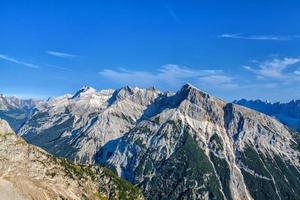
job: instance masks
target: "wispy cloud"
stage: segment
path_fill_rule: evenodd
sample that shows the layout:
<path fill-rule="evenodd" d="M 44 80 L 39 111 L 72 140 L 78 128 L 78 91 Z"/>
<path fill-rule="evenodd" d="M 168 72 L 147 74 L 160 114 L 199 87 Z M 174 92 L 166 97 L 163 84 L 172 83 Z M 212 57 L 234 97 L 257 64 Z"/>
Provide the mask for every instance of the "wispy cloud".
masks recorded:
<path fill-rule="evenodd" d="M 36 68 L 34 69 L 40 68 L 40 67 L 31 63 L 23 62 L 25 61 L 18 60 L 14 58 L 10 57 L 6 55 L 0 54 L 0 59 L 13 63 L 25 66 L 31 68 Z"/>
<path fill-rule="evenodd" d="M 273 58 L 273 59 L 262 62 L 258 62 L 256 61 L 258 66 L 255 68 L 252 67 L 247 65 L 242 67 L 256 74 L 257 76 L 257 78 L 262 79 L 266 77 L 273 78 L 287 78 L 285 77 L 292 75 L 289 73 L 285 73 L 284 70 L 285 70 L 289 67 L 294 65 L 300 62 L 300 57 L 292 58 L 287 57 L 283 58 Z"/>
<path fill-rule="evenodd" d="M 300 37 L 299 35 L 281 36 L 283 35 L 246 35 L 238 33 L 233 34 L 231 33 L 229 34 L 228 33 L 224 34 L 218 35 L 219 38 L 239 39 L 250 40 L 262 40 L 279 41 L 290 40 L 295 39 Z"/>
<path fill-rule="evenodd" d="M 252 60 L 250 65 L 242 66 L 248 71 L 254 75 L 248 74 L 243 75 L 244 79 L 248 82 L 251 88 L 244 90 L 248 92 L 242 92 L 243 96 L 247 96 L 253 99 L 255 95 L 258 96 L 254 98 L 261 98 L 281 100 L 288 100 L 291 98 L 299 98 L 299 94 L 297 92 L 300 88 L 300 73 L 298 64 L 300 64 L 300 57 L 280 57 L 276 57 L 270 58 L 264 61 Z"/>
<path fill-rule="evenodd" d="M 156 71 L 152 72 L 142 71 L 134 71 L 123 69 L 114 70 L 110 69 L 106 69 L 99 72 L 101 76 L 114 82 L 121 84 L 134 85 L 142 87 L 147 87 L 152 85 L 160 87 L 170 88 L 174 88 L 178 87 L 184 83 L 189 82 L 194 84 L 203 86 L 203 85 L 219 87 L 226 87 L 233 83 L 234 78 L 230 76 L 225 74 L 222 70 L 213 70 L 205 69 L 199 70 L 173 64 L 169 64 L 160 67 Z"/>
<path fill-rule="evenodd" d="M 232 83 L 233 81 L 233 77 L 227 76 L 228 75 L 216 74 L 211 74 L 213 75 L 209 75 L 201 77 L 198 79 L 200 80 L 210 84 L 217 84 Z"/>
<path fill-rule="evenodd" d="M 211 74 L 213 75 L 209 75 L 201 77 L 198 79 L 200 84 L 201 83 L 204 86 L 208 87 L 212 87 L 212 86 L 216 87 L 220 89 L 236 89 L 244 87 L 240 84 L 235 83 L 235 77 L 223 74 Z"/>
<path fill-rule="evenodd" d="M 50 68 L 59 70 L 68 71 L 73 71 L 69 68 L 63 67 L 55 65 L 45 64 L 47 63 L 40 64 L 38 65 L 22 61 L 18 59 L 11 57 L 8 56 L 3 54 L 0 54 L 0 59 L 13 63 L 25 66 L 31 68 L 35 69 L 42 68 Z"/>
<path fill-rule="evenodd" d="M 300 70 L 296 70 L 295 72 L 294 70 L 294 74 L 300 76 Z"/>
<path fill-rule="evenodd" d="M 166 9 L 169 15 L 176 23 L 181 24 L 182 22 L 180 18 L 178 16 L 174 10 L 167 2 L 163 0 L 162 2 Z"/>
<path fill-rule="evenodd" d="M 63 52 L 51 51 L 49 50 L 45 52 L 47 53 L 47 54 L 58 57 L 63 58 L 71 58 L 78 57 L 78 55 L 71 54 Z"/>

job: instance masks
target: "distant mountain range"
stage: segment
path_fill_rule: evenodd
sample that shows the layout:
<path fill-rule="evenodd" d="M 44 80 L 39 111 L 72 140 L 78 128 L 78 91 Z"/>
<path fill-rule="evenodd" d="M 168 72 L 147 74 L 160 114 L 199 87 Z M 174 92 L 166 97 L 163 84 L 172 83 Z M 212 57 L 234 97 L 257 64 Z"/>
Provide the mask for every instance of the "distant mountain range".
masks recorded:
<path fill-rule="evenodd" d="M 0 94 L 0 118 L 1 118 L 9 122 L 10 126 L 12 127 L 14 131 L 18 131 L 21 126 L 26 122 L 33 108 L 40 102 L 42 101 L 38 100 L 30 99 L 25 100 L 12 96 L 6 96 L 2 94 Z"/>
<path fill-rule="evenodd" d="M 287 103 L 282 103 L 278 102 L 276 103 L 272 103 L 267 101 L 255 100 L 250 100 L 242 99 L 240 100 L 234 101 L 234 103 L 253 109 L 266 114 L 270 116 L 274 117 L 284 124 L 292 129 L 297 131 L 300 132 L 300 100 L 293 100 Z"/>
<path fill-rule="evenodd" d="M 18 135 L 23 137 L 27 142 L 34 144 L 57 156 L 64 157 L 77 163 L 98 164 L 104 165 L 112 169 L 121 177 L 138 186 L 148 199 L 300 199 L 300 165 L 299 161 L 300 151 L 300 136 L 272 117 L 233 103 L 227 103 L 202 91 L 186 83 L 177 93 L 162 92 L 154 88 L 140 89 L 126 86 L 117 90 L 104 90 L 98 91 L 89 87 L 84 87 L 73 95 L 69 94 L 36 104 L 25 122 L 18 131 Z"/>

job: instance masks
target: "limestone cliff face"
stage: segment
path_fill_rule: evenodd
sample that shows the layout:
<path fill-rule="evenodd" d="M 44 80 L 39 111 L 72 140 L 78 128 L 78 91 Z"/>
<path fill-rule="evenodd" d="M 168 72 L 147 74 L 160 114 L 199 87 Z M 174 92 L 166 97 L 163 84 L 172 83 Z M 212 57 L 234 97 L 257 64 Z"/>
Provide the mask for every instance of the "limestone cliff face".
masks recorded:
<path fill-rule="evenodd" d="M 29 142 L 37 145 L 52 153 L 84 163 L 101 163 L 115 170 L 119 176 L 139 186 L 148 199 L 300 199 L 300 172 L 299 155 L 300 137 L 275 119 L 266 115 L 241 106 L 223 101 L 199 90 L 191 85 L 186 84 L 176 93 L 162 93 L 152 88 L 144 89 L 125 87 L 115 91 L 106 90 L 98 92 L 90 88 L 84 88 L 74 95 L 60 97 L 49 101 L 39 107 L 18 133 Z"/>
<path fill-rule="evenodd" d="M 134 127 L 137 121 L 142 115 L 147 106 L 153 102 L 161 93 L 152 88 L 143 90 L 136 88 L 124 87 L 118 90 L 106 90 L 98 91 L 89 87 L 84 87 L 78 91 L 75 95 L 67 95 L 51 99 L 43 103 L 36 107 L 35 111 L 31 117 L 24 125 L 17 134 L 21 136 L 27 141 L 41 147 L 51 153 L 68 158 L 81 163 L 93 163 L 95 155 L 100 147 L 112 140 L 122 137 L 124 133 Z"/>
<path fill-rule="evenodd" d="M 76 165 L 67 160 L 55 157 L 36 147 L 28 144 L 20 137 L 15 135 L 7 123 L 0 119 L 0 199 L 79 199 L 77 200 L 86 199 L 144 199 L 138 189 L 132 186 L 128 183 L 116 177 L 113 173 L 106 169 L 98 166 Z"/>
<path fill-rule="evenodd" d="M 202 92 L 190 85 L 185 85 L 182 89 L 172 96 L 168 96 L 155 102 L 157 105 L 153 106 L 151 112 L 132 129 L 116 142 L 105 145 L 98 153 L 98 161 L 114 167 L 120 176 L 140 186 L 146 196 L 152 199 L 283 199 L 287 198 L 294 199 L 300 198 L 299 193 L 300 189 L 299 136 L 293 133 L 278 121 L 264 114 L 240 106 L 225 102 L 208 94 Z"/>

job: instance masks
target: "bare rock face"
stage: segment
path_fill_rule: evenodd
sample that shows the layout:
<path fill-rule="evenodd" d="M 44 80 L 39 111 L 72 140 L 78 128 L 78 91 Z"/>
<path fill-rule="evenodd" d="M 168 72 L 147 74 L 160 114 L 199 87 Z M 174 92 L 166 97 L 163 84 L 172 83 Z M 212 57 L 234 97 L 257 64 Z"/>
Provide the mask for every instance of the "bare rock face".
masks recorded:
<path fill-rule="evenodd" d="M 105 145 L 99 152 L 98 161 L 114 167 L 120 176 L 138 185 L 144 192 L 147 197 L 153 199 L 282 199 L 286 198 L 295 199 L 299 198 L 300 169 L 299 160 L 299 137 L 291 132 L 283 125 L 274 119 L 263 114 L 240 106 L 225 102 L 200 91 L 191 85 L 185 85 L 181 90 L 172 96 L 168 96 L 156 102 L 159 106 L 155 106 L 157 110 L 140 122 L 117 142 Z M 282 180 L 282 176 L 287 177 Z"/>
<path fill-rule="evenodd" d="M 15 135 L 12 130 L 5 121 L 0 120 L 0 199 L 12 200 L 35 199 L 72 199 L 76 200 L 87 199 L 144 199 L 138 189 L 132 186 L 128 183 L 119 179 L 110 171 L 102 167 L 86 165 L 76 165 L 66 159 L 62 159 L 55 157 L 36 147 L 28 144 L 21 138 Z"/>
<path fill-rule="evenodd" d="M 4 120 L 0 119 L 0 132 L 4 134 L 11 133 L 15 132 L 11 129 L 11 128 L 9 124 Z"/>
<path fill-rule="evenodd" d="M 223 101 L 199 90 L 191 85 L 186 84 L 176 94 L 160 92 L 152 88 L 144 89 L 125 87 L 115 91 L 98 91 L 87 89 L 82 90 L 79 95 L 61 97 L 52 100 L 39 107 L 32 117 L 22 128 L 19 134 L 29 142 L 37 145 L 54 154 L 69 158 L 79 162 L 101 163 L 115 170 L 119 176 L 126 179 L 140 187 L 148 199 L 300 199 L 300 181 L 300 137 L 288 129 L 275 119 L 263 114 L 244 107 Z"/>
<path fill-rule="evenodd" d="M 240 100 L 234 101 L 234 103 L 253 109 L 273 117 L 275 118 L 290 128 L 296 131 L 300 132 L 300 100 L 293 100 L 289 102 L 285 103 L 275 102 L 277 103 L 272 103 L 268 101 L 254 100 L 255 101 L 251 100 L 242 99 Z"/>
<path fill-rule="evenodd" d="M 124 133 L 134 127 L 137 121 L 142 115 L 147 106 L 153 102 L 161 93 L 153 88 L 143 90 L 136 88 L 131 88 L 127 86 L 116 91 L 108 90 L 97 91 L 93 88 L 87 87 L 82 88 L 74 95 L 67 95 L 52 99 L 37 106 L 35 111 L 32 116 L 25 124 L 17 134 L 21 136 L 30 143 L 37 145 L 56 155 L 66 157 L 77 162 L 86 163 L 93 163 L 95 155 L 100 147 L 112 140 L 122 137 Z"/>

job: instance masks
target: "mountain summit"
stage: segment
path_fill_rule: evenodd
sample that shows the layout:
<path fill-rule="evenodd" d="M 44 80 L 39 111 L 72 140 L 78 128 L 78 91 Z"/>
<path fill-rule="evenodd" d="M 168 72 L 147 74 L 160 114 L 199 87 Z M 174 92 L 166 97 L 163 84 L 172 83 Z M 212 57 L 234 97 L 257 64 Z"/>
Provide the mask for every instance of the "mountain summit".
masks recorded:
<path fill-rule="evenodd" d="M 74 94 L 72 98 L 82 97 L 80 96 L 85 95 L 86 95 L 94 93 L 96 93 L 96 90 L 94 88 L 87 86 L 83 86 L 85 87 L 82 87 L 79 91 Z"/>
<path fill-rule="evenodd" d="M 299 137 L 275 119 L 266 115 L 232 103 L 228 103 L 199 90 L 190 84 L 186 84 L 176 93 L 163 92 L 153 89 L 141 89 L 126 87 L 113 91 L 95 91 L 76 98 L 59 97 L 54 101 L 38 106 L 32 116 L 20 130 L 18 134 L 30 143 L 35 144 L 56 155 L 62 156 L 81 163 L 100 163 L 109 167 L 117 172 L 119 176 L 140 187 L 148 199 L 299 199 L 300 184 Z"/>

